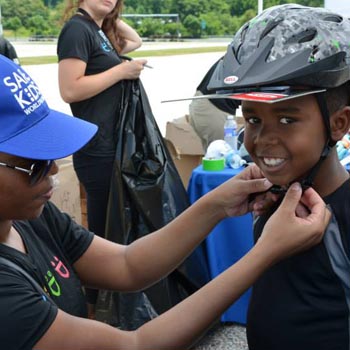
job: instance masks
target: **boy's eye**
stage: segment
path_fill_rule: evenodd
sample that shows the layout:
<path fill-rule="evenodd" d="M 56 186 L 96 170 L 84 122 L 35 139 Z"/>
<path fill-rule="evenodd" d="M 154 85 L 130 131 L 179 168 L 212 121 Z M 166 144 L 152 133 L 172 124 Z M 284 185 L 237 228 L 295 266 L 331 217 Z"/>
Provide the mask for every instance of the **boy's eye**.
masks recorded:
<path fill-rule="evenodd" d="M 283 124 L 290 124 L 294 122 L 295 121 L 291 118 L 287 117 L 281 117 L 280 119 L 280 123 Z"/>
<path fill-rule="evenodd" d="M 255 117 L 249 117 L 245 118 L 245 121 L 249 124 L 256 124 L 260 123 L 260 119 Z"/>

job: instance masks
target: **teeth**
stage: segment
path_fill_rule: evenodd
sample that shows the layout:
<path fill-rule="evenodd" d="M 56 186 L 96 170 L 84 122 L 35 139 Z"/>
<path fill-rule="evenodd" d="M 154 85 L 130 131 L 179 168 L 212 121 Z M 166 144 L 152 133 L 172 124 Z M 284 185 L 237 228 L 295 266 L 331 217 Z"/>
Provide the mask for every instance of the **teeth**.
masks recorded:
<path fill-rule="evenodd" d="M 283 164 L 284 159 L 280 158 L 263 158 L 264 163 L 269 166 L 277 166 L 281 164 L 282 162 Z"/>

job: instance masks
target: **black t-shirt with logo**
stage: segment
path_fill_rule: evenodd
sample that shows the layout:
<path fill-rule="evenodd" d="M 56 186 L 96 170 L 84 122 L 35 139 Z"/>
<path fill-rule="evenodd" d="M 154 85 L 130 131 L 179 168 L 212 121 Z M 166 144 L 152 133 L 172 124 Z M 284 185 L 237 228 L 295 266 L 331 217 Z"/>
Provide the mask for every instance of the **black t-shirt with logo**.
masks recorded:
<path fill-rule="evenodd" d="M 350 346 L 349 338 L 350 334 L 350 240 L 350 180 L 348 180 L 330 195 L 324 198 L 325 202 L 330 205 L 333 214 L 324 236 L 322 242 L 309 250 L 281 261 L 267 271 L 258 279 L 253 288 L 247 319 L 247 337 L 250 350 L 349 350 Z M 254 231 L 255 240 L 259 239 L 265 223 L 271 214 L 259 218 L 255 224 Z"/>
<path fill-rule="evenodd" d="M 59 61 L 71 58 L 76 58 L 83 61 L 87 64 L 85 75 L 93 75 L 103 72 L 121 63 L 122 61 L 103 32 L 92 19 L 84 15 L 77 14 L 68 21 L 63 28 L 59 36 L 57 50 Z M 79 152 L 94 156 L 114 156 L 116 147 L 116 139 L 115 132 L 119 118 L 121 105 L 121 99 L 123 82 L 121 81 L 98 94 L 88 99 L 70 104 L 73 115 L 96 124 L 99 128 L 97 133 L 93 139 Z"/>
<path fill-rule="evenodd" d="M 60 212 L 52 203 L 47 203 L 42 214 L 39 219 L 28 221 L 15 221 L 14 226 L 21 236 L 27 252 L 26 254 L 0 243 L 0 256 L 5 257 L 20 266 L 36 280 L 43 289 L 41 295 L 20 272 L 4 265 L 0 265 L 0 347 L 7 350 L 31 349 L 47 330 L 54 320 L 57 314 L 58 308 L 72 315 L 83 317 L 87 317 L 86 303 L 81 284 L 72 266 L 88 248 L 92 241 L 93 234 L 71 220 L 69 216 Z"/>

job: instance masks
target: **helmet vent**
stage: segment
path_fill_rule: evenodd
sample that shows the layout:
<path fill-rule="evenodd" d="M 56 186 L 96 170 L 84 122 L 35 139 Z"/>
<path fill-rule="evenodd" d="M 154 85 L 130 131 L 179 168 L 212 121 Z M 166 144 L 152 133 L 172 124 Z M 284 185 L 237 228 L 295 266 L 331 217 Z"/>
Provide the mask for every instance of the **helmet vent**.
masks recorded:
<path fill-rule="evenodd" d="M 248 23 L 242 28 L 240 36 L 240 41 L 237 46 L 237 47 L 234 46 L 232 47 L 234 55 L 239 63 L 238 55 L 239 57 L 239 52 L 241 48 L 242 44 L 245 40 L 245 38 L 247 31 L 249 27 L 249 23 Z"/>
<path fill-rule="evenodd" d="M 261 34 L 259 40 L 260 41 L 274 29 L 277 25 L 283 21 L 283 19 L 281 18 L 274 21 L 269 22 L 266 27 Z"/>
<path fill-rule="evenodd" d="M 336 23 L 341 23 L 343 21 L 343 17 L 336 15 L 329 15 L 323 18 L 325 19 L 323 20 Z"/>
<path fill-rule="evenodd" d="M 249 24 L 247 24 L 242 28 L 241 35 L 241 42 L 244 42 L 247 31 L 249 27 Z"/>
<path fill-rule="evenodd" d="M 298 44 L 312 41 L 316 36 L 317 34 L 317 30 L 315 29 L 308 29 L 304 31 L 292 36 L 286 40 L 286 44 Z"/>

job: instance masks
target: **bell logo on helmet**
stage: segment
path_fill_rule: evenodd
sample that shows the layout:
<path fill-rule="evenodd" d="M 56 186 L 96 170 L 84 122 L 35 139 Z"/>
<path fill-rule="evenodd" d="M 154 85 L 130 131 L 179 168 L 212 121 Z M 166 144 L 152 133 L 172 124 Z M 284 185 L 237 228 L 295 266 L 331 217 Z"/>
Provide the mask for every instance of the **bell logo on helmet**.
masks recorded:
<path fill-rule="evenodd" d="M 231 85 L 237 82 L 240 79 L 236 76 L 229 76 L 224 79 L 224 83 L 228 85 Z"/>

